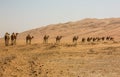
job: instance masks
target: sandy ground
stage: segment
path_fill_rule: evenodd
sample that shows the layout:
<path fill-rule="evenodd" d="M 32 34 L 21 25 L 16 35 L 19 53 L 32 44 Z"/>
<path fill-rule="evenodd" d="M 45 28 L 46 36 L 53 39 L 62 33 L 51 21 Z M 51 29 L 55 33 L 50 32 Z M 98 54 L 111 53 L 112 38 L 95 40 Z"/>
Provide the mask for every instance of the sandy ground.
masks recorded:
<path fill-rule="evenodd" d="M 53 43 L 46 44 L 38 43 L 32 43 L 32 45 L 24 45 L 26 44 L 22 41 L 23 42 L 17 42 L 19 43 L 15 46 L 11 46 L 5 47 L 3 43 L 3 41 L 0 45 L 0 77 L 120 77 L 120 42 L 110 42 L 104 43 L 106 42 L 94 43 L 78 43 L 78 45 L 74 45 L 71 43 L 64 43 L 57 45 Z"/>

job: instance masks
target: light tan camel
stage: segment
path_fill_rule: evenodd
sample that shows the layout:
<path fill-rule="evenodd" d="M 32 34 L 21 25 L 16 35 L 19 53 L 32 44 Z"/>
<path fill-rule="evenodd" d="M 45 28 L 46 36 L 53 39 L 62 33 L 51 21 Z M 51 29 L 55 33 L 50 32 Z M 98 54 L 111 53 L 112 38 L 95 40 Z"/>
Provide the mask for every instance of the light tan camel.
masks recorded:
<path fill-rule="evenodd" d="M 4 37 L 5 41 L 5 46 L 8 46 L 9 45 L 10 35 L 8 32 L 6 32 Z"/>
<path fill-rule="evenodd" d="M 26 36 L 26 44 L 31 44 L 31 41 L 34 37 L 29 34 Z"/>
<path fill-rule="evenodd" d="M 44 41 L 42 42 L 46 44 L 47 42 L 48 44 L 48 41 L 49 35 L 45 35 L 43 38 Z"/>
<path fill-rule="evenodd" d="M 11 45 L 16 45 L 16 41 L 17 39 L 18 33 L 12 33 L 11 38 Z"/>

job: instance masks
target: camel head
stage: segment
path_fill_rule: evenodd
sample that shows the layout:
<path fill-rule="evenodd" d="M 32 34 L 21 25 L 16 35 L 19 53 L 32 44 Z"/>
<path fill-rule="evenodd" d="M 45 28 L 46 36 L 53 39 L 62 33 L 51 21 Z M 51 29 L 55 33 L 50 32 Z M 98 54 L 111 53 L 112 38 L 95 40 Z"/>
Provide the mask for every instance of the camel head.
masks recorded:
<path fill-rule="evenodd" d="M 56 39 L 59 40 L 64 36 L 57 36 Z"/>
<path fill-rule="evenodd" d="M 28 34 L 27 37 L 30 37 L 30 34 Z"/>
<path fill-rule="evenodd" d="M 35 36 L 30 37 L 33 39 L 34 37 Z"/>
<path fill-rule="evenodd" d="M 79 37 L 77 36 L 75 36 L 72 38 L 77 40 Z"/>
<path fill-rule="evenodd" d="M 16 37 L 18 34 L 20 33 L 16 33 Z"/>
<path fill-rule="evenodd" d="M 14 32 L 11 34 L 16 34 Z"/>
<path fill-rule="evenodd" d="M 77 40 L 79 37 L 80 36 L 76 36 Z"/>
<path fill-rule="evenodd" d="M 49 38 L 49 35 L 46 37 Z"/>
<path fill-rule="evenodd" d="M 64 36 L 59 36 L 61 38 Z"/>
<path fill-rule="evenodd" d="M 9 35 L 8 31 L 7 33 L 6 31 L 5 35 Z"/>

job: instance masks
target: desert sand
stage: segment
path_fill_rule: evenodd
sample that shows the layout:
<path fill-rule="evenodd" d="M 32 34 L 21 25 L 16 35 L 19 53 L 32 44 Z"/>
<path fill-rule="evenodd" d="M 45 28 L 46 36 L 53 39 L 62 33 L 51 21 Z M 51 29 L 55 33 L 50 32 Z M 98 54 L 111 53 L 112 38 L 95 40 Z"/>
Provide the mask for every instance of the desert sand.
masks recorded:
<path fill-rule="evenodd" d="M 80 43 L 76 45 L 70 44 L 64 44 L 64 43 L 57 45 L 52 43 L 46 44 L 39 44 L 35 43 L 31 45 L 24 45 L 24 43 L 21 44 L 16 46 L 10 46 L 6 47 L 2 45 L 0 50 L 0 77 L 119 77 L 120 75 L 120 43 L 115 43 L 111 42 L 105 43 L 100 42 L 102 43 Z"/>
<path fill-rule="evenodd" d="M 24 32 L 19 34 L 17 42 L 17 45 L 11 46 L 4 46 L 4 39 L 0 39 L 0 77 L 120 77 L 120 42 L 119 38 L 120 38 L 119 34 L 120 30 L 120 23 L 119 18 L 113 18 L 109 19 L 86 19 L 81 21 L 64 23 L 64 24 L 51 25 L 36 29 Z M 98 35 L 101 36 L 110 36 L 114 37 L 115 41 L 109 41 L 89 42 L 81 42 L 81 38 L 83 37 L 87 37 L 91 36 L 93 37 L 97 37 Z M 25 42 L 25 36 L 29 33 L 35 37 L 32 41 L 32 45 L 26 45 Z M 42 38 L 44 34 L 49 34 L 51 36 L 48 44 L 43 44 L 43 42 Z M 55 38 L 58 34 L 64 36 L 60 43 L 59 44 L 55 44 Z M 77 45 L 72 43 L 72 36 L 75 36 L 73 35 L 77 35 L 80 37 L 78 41 Z"/>

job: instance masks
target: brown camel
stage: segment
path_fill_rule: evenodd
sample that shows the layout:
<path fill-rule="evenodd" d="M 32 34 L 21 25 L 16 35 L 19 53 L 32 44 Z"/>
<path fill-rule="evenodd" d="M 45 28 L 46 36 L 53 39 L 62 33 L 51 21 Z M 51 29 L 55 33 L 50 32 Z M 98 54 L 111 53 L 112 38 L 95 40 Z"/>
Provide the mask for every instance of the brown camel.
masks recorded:
<path fill-rule="evenodd" d="M 4 37 L 5 41 L 5 46 L 8 46 L 9 45 L 10 35 L 10 34 L 6 32 Z"/>
<path fill-rule="evenodd" d="M 105 40 L 108 40 L 109 41 L 111 37 L 109 36 L 105 38 L 107 39 Z"/>
<path fill-rule="evenodd" d="M 63 36 L 57 36 L 56 39 L 56 43 L 60 43 L 60 41 L 62 37 Z"/>
<path fill-rule="evenodd" d="M 31 41 L 34 37 L 29 34 L 26 36 L 26 44 L 31 44 Z"/>
<path fill-rule="evenodd" d="M 45 35 L 43 38 L 44 42 L 43 40 L 43 43 L 48 43 L 48 41 L 49 35 Z"/>
<path fill-rule="evenodd" d="M 85 38 L 82 38 L 82 42 L 85 42 Z"/>
<path fill-rule="evenodd" d="M 98 38 L 92 38 L 92 39 L 94 43 L 97 39 Z"/>
<path fill-rule="evenodd" d="M 11 38 L 11 45 L 16 45 L 16 41 L 17 39 L 18 33 L 12 33 Z"/>
<path fill-rule="evenodd" d="M 110 37 L 110 41 L 114 41 L 114 38 L 112 37 Z"/>
<path fill-rule="evenodd" d="M 73 39 L 73 43 L 77 43 L 77 41 L 79 37 L 78 36 L 74 36 Z"/>
<path fill-rule="evenodd" d="M 107 39 L 106 40 L 110 41 L 114 41 L 114 38 L 110 36 L 105 38 Z"/>
<path fill-rule="evenodd" d="M 93 38 L 92 37 L 88 37 L 87 40 L 89 43 Z"/>
<path fill-rule="evenodd" d="M 105 37 L 100 38 L 102 39 L 103 42 L 105 39 Z"/>
<path fill-rule="evenodd" d="M 102 39 L 100 37 L 96 37 L 96 41 L 100 41 Z"/>

